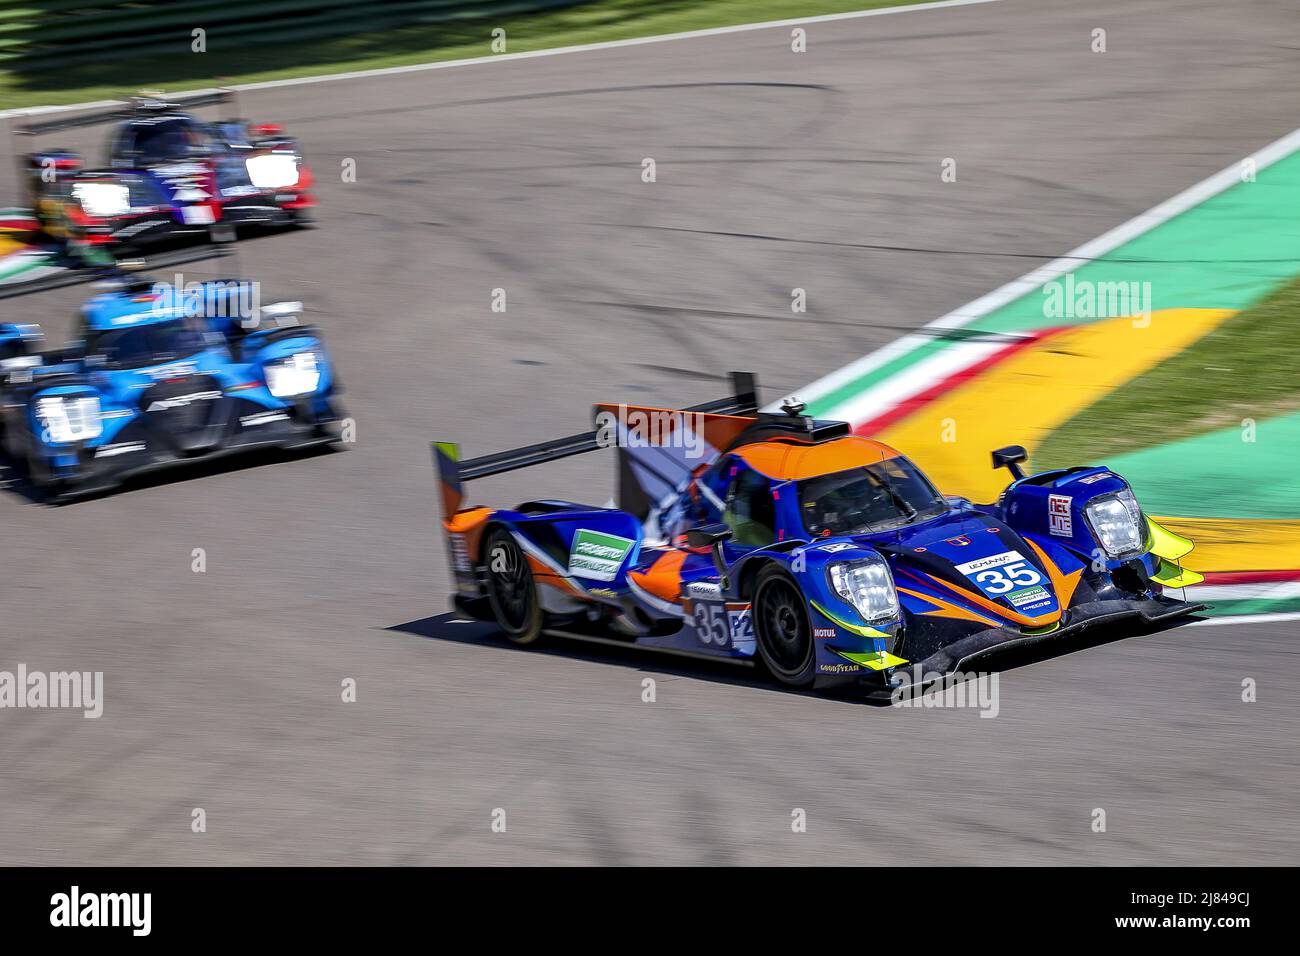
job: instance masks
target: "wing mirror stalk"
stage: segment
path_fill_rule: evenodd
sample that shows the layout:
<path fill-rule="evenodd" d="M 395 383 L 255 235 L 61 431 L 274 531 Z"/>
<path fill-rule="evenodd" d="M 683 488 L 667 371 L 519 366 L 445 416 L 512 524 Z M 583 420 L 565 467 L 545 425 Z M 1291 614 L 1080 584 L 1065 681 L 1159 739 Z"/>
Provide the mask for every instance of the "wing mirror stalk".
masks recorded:
<path fill-rule="evenodd" d="M 1024 446 L 1012 445 L 992 451 L 992 465 L 995 470 L 1004 467 L 1008 469 L 1014 480 L 1020 480 L 1025 476 L 1020 464 L 1028 459 L 1028 454 Z"/>
<path fill-rule="evenodd" d="M 687 545 L 693 549 L 710 548 L 715 569 L 718 574 L 723 592 L 729 588 L 726 570 L 726 564 L 723 552 L 723 544 L 732 537 L 732 531 L 726 524 L 716 523 L 693 528 L 686 532 Z"/>

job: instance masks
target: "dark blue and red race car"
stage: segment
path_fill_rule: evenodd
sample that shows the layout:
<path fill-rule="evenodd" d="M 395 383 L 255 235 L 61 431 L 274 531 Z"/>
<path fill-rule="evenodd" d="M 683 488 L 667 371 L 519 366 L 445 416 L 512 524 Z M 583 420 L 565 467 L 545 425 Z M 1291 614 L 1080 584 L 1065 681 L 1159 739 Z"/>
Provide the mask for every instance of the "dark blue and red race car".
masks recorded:
<path fill-rule="evenodd" d="M 181 235 L 231 239 L 240 225 L 309 225 L 315 200 L 309 190 L 313 180 L 296 142 L 275 124 L 252 125 L 236 118 L 204 123 L 186 110 L 231 101 L 232 93 L 222 91 L 170 100 L 154 96 L 137 97 L 124 107 L 103 112 L 58 117 L 17 127 L 16 134 L 36 136 L 112 122 L 105 166 L 87 169 L 80 155 L 70 149 L 48 148 L 29 153 L 23 160 L 33 212 L 44 233 L 67 242 L 69 251 L 98 264 L 95 253 L 106 250 L 120 256 Z"/>
<path fill-rule="evenodd" d="M 1022 475 L 1023 449 L 1015 446 L 993 452 L 994 467 L 1007 467 L 1013 478 L 996 503 L 983 505 L 941 494 L 915 465 L 892 447 L 852 433 L 847 424 L 808 418 L 796 402 L 775 413 L 759 412 L 752 375 L 736 373 L 735 397 L 682 410 L 598 405 L 594 431 L 472 460 L 461 460 L 455 444 L 434 443 L 458 611 L 496 624 L 517 644 L 531 644 L 549 633 L 620 642 L 684 653 L 762 662 L 781 682 L 797 687 L 860 681 L 883 693 L 899 686 L 906 671 L 935 676 L 963 671 L 997 651 L 1039 642 L 1064 642 L 1097 627 L 1146 630 L 1203 609 L 1168 593 L 1199 579 L 1177 563 L 1193 546 L 1144 515 L 1125 479 L 1101 466 Z M 467 482 L 604 447 L 618 448 L 620 507 L 602 507 L 543 497 L 508 508 L 465 506 Z"/>

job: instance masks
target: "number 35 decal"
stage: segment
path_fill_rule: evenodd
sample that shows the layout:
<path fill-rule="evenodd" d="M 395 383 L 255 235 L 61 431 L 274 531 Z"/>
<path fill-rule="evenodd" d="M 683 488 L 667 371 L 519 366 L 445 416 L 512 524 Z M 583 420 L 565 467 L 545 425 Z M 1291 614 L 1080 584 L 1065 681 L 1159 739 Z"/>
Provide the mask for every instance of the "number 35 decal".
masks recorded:
<path fill-rule="evenodd" d="M 722 648 L 729 648 L 742 654 L 753 653 L 755 642 L 750 615 L 750 608 L 745 604 L 734 604 L 728 607 L 721 603 L 696 601 L 692 618 L 697 638 L 701 643 Z"/>
<path fill-rule="evenodd" d="M 726 647 L 731 641 L 725 606 L 719 603 L 708 603 L 696 600 L 694 607 L 693 621 L 698 639 L 705 645 L 714 644 L 720 647 Z"/>
<path fill-rule="evenodd" d="M 974 580 L 987 595 L 994 596 L 1005 594 L 1016 588 L 1038 584 L 1043 580 L 1043 576 L 1025 560 L 979 571 L 974 576 Z"/>

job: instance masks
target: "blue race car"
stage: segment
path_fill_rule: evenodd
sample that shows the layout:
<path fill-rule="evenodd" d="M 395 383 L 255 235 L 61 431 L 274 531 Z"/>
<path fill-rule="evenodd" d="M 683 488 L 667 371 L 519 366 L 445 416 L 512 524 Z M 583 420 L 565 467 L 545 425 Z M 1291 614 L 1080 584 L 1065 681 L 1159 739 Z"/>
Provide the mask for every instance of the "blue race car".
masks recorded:
<path fill-rule="evenodd" d="M 753 375 L 735 372 L 735 397 L 683 410 L 597 405 L 595 431 L 463 462 L 455 444 L 434 443 L 457 608 L 465 617 L 496 623 L 518 645 L 559 634 L 741 661 L 761 661 L 782 683 L 797 687 L 862 681 L 881 694 L 962 670 L 994 652 L 1038 642 L 1063 643 L 1096 626 L 1147 629 L 1203 609 L 1165 592 L 1199 580 L 1176 563 L 1193 546 L 1143 514 L 1126 480 L 1103 467 L 1070 468 L 1025 477 L 1018 464 L 1027 456 L 1017 445 L 993 453 L 994 467 L 1008 467 L 1013 479 L 994 505 L 942 496 L 921 471 L 902 454 L 837 422 L 813 420 L 794 402 L 778 413 L 759 413 Z M 464 507 L 466 482 L 605 447 L 618 448 L 620 507 L 600 507 L 553 499 L 532 500 L 511 508 Z"/>
<path fill-rule="evenodd" d="M 14 132 L 32 137 L 112 122 L 105 167 L 86 170 L 79 154 L 64 148 L 44 148 L 25 156 L 26 177 L 35 217 L 46 234 L 64 241 L 69 251 L 93 265 L 109 262 L 103 251 L 120 258 L 135 254 L 159 241 L 188 236 L 234 239 L 239 225 L 310 225 L 316 201 L 309 188 L 314 181 L 296 142 L 276 124 L 251 124 L 235 118 L 205 124 L 185 109 L 232 101 L 232 93 L 221 91 L 169 100 L 156 96 L 139 96 L 123 107 L 95 113 L 57 117 L 20 126 Z"/>
<path fill-rule="evenodd" d="M 252 282 L 215 280 L 172 290 L 139 275 L 108 280 L 111 289 L 91 298 L 81 310 L 79 339 L 61 350 L 42 352 L 43 335 L 37 325 L 0 323 L 0 441 L 11 463 L 18 464 L 51 501 L 114 487 L 129 476 L 170 465 L 257 447 L 299 448 L 336 441 L 340 419 L 335 372 L 318 330 L 299 323 L 300 303 L 278 303 L 250 310 Z"/>

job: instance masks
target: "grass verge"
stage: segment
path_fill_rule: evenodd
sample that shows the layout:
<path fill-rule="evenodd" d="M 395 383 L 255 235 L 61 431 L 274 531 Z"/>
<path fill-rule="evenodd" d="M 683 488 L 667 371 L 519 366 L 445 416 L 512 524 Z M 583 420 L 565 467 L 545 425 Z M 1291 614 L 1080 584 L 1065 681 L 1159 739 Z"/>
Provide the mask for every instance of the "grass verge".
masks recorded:
<path fill-rule="evenodd" d="M 0 108 L 22 108 L 119 98 L 146 88 L 175 93 L 190 89 L 468 58 L 490 55 L 491 29 L 504 26 L 512 53 L 742 24 L 914 4 L 924 0 L 596 0 L 570 8 L 480 20 L 458 20 L 300 43 L 253 46 L 224 45 L 218 31 L 209 31 L 207 54 L 190 53 L 188 32 L 178 42 L 178 53 L 26 73 L 0 72 Z M 810 49 L 817 43 L 815 32 L 809 38 Z"/>
<path fill-rule="evenodd" d="M 1062 467 L 1084 461 L 1100 461 L 1112 456 L 1241 424 L 1243 418 L 1262 420 L 1300 408 L 1300 351 L 1295 348 L 1296 329 L 1300 329 L 1300 279 L 1294 280 L 1255 305 L 1237 314 L 1187 349 L 1084 410 L 1055 431 L 1034 454 L 1035 468 Z"/>

